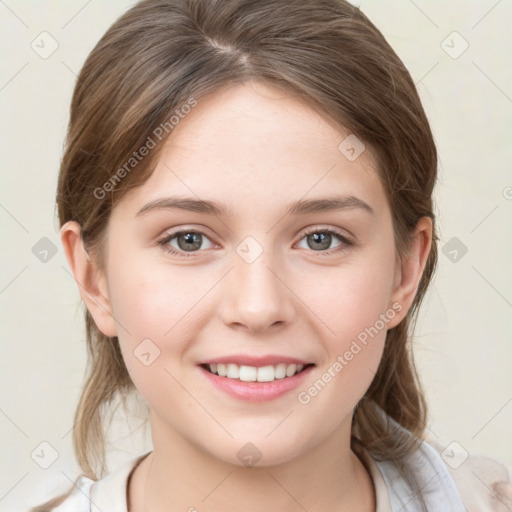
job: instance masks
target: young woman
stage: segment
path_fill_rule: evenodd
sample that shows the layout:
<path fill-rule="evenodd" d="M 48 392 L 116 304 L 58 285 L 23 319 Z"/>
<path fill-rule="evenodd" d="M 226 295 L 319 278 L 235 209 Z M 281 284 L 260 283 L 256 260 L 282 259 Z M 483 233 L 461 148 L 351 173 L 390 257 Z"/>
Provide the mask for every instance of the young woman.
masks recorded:
<path fill-rule="evenodd" d="M 131 512 L 248 510 L 309 511 L 344 510 L 353 512 L 511 510 L 508 469 L 497 461 L 468 458 L 456 467 L 439 454 L 443 448 L 425 440 L 427 409 L 410 350 L 410 339 L 419 307 L 437 264 L 437 235 L 431 195 L 436 181 L 437 155 L 429 125 L 410 74 L 377 29 L 357 8 L 342 0 L 142 0 L 112 26 L 90 54 L 77 80 L 57 192 L 62 244 L 84 301 L 90 370 L 76 414 L 74 434 L 75 453 L 84 473 L 68 493 L 36 509 L 74 512 L 94 510 Z M 148 404 L 153 450 L 106 475 L 103 425 L 110 403 L 137 390 Z"/>

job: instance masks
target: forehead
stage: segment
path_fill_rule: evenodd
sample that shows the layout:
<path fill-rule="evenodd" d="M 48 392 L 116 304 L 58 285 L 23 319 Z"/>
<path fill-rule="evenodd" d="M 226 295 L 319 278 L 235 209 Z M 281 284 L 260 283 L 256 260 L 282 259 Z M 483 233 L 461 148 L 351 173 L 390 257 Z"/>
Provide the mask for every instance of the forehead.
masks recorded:
<path fill-rule="evenodd" d="M 365 149 L 356 160 L 347 158 L 346 144 L 339 145 L 349 137 L 349 146 L 354 143 L 354 136 L 296 96 L 279 89 L 254 81 L 224 89 L 200 99 L 197 105 L 174 128 L 162 149 L 156 168 L 150 178 L 141 186 L 131 191 L 121 203 L 128 203 L 133 209 L 148 201 L 170 194 L 219 201 L 227 205 L 230 210 L 251 215 L 265 210 L 271 213 L 273 205 L 278 208 L 298 200 L 337 194 L 352 195 L 370 204 L 377 210 L 385 208 L 387 202 L 370 151 Z M 354 148 L 359 152 L 363 146 Z"/>

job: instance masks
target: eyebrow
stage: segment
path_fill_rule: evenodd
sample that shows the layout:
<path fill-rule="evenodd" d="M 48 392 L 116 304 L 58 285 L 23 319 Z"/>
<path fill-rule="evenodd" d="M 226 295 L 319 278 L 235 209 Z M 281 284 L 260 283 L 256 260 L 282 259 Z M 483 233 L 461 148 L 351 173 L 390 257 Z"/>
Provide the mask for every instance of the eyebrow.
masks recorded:
<path fill-rule="evenodd" d="M 303 215 L 305 214 L 341 210 L 360 209 L 372 215 L 375 213 L 372 207 L 362 200 L 354 196 L 339 196 L 311 199 L 301 199 L 290 204 L 286 210 L 285 215 Z M 140 216 L 152 211 L 164 209 L 176 209 L 185 211 L 202 213 L 222 217 L 231 217 L 233 214 L 231 209 L 219 203 L 212 201 L 191 198 L 171 196 L 171 197 L 160 198 L 148 203 L 140 209 L 136 216 Z"/>

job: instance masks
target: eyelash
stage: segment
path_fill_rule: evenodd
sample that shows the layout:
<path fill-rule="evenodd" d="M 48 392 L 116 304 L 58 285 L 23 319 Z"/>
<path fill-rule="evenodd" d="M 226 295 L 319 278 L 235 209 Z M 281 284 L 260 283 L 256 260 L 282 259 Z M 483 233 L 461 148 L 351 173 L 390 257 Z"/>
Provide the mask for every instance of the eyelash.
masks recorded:
<path fill-rule="evenodd" d="M 322 229 L 314 228 L 304 233 L 299 241 L 311 234 L 318 233 L 325 233 L 334 235 L 342 242 L 340 246 L 326 251 L 311 251 L 316 253 L 320 256 L 330 256 L 336 253 L 341 253 L 346 250 L 355 245 L 355 243 L 348 239 L 340 232 L 334 229 Z M 188 252 L 177 250 L 168 245 L 171 240 L 182 234 L 198 234 L 207 237 L 203 232 L 191 229 L 189 230 L 180 230 L 169 234 L 157 242 L 165 251 L 174 255 L 181 257 L 192 257 L 199 252 L 203 252 L 201 250 Z"/>

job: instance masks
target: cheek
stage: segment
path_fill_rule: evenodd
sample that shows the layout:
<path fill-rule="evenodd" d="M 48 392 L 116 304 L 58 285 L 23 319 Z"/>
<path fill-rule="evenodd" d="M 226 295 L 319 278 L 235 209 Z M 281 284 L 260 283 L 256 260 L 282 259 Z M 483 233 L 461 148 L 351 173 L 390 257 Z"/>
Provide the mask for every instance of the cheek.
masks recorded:
<path fill-rule="evenodd" d="M 322 328 L 322 332 L 326 333 L 323 339 L 324 356 L 314 377 L 307 381 L 298 392 L 297 400 L 312 417 L 324 417 L 322 428 L 327 432 L 335 428 L 341 418 L 350 413 L 369 387 L 379 366 L 385 342 L 388 324 L 396 314 L 396 310 L 389 306 L 389 286 L 390 280 L 382 277 L 382 268 L 374 267 L 374 272 L 368 272 L 368 267 L 361 269 L 352 268 L 346 272 L 339 272 L 337 278 L 339 285 L 332 287 L 329 293 L 317 294 L 318 315 L 328 328 Z M 332 411 L 326 416 L 326 410 Z"/>
<path fill-rule="evenodd" d="M 172 337 L 174 326 L 185 316 L 188 297 L 191 293 L 181 281 L 178 271 L 170 275 L 159 268 L 147 263 L 124 261 L 110 261 L 109 288 L 112 309 L 118 328 L 118 336 L 125 363 L 137 387 L 139 387 L 138 379 L 151 380 L 156 367 L 161 366 L 163 352 L 174 351 L 180 349 L 176 344 L 177 339 Z M 172 339 L 173 343 L 167 343 Z"/>
<path fill-rule="evenodd" d="M 166 264 L 139 260 L 131 262 L 127 261 L 111 262 L 109 276 L 109 285 L 112 308 L 117 322 L 123 326 L 118 328 L 118 336 L 125 364 L 136 387 L 150 402 L 155 389 L 162 390 L 174 385 L 170 374 L 178 376 L 185 361 L 187 350 L 203 326 L 202 316 L 208 304 L 207 293 L 218 279 L 210 269 L 201 271 L 197 268 Z"/>
<path fill-rule="evenodd" d="M 173 329 L 178 328 L 181 321 L 189 314 L 200 297 L 204 295 L 206 285 L 204 281 L 195 274 L 191 274 L 182 268 L 155 264 L 141 261 L 134 265 L 122 264 L 115 266 L 110 276 L 110 283 L 112 306 L 116 317 L 134 337 L 153 338 L 157 340 L 162 340 L 170 335 Z"/>
<path fill-rule="evenodd" d="M 349 410 L 355 406 L 370 384 L 377 370 L 381 359 L 389 323 L 395 318 L 397 311 L 390 303 L 394 272 L 394 251 L 392 246 L 375 246 L 380 249 L 366 252 L 364 257 L 353 259 L 349 265 L 331 268 L 318 279 L 318 275 L 301 289 L 310 307 L 319 319 L 319 330 L 324 333 L 323 342 L 324 357 L 321 362 L 320 378 L 309 382 L 302 389 L 303 395 L 298 397 L 303 406 L 314 400 L 313 408 L 319 412 L 330 404 L 338 411 Z M 313 280 L 317 286 L 313 287 Z"/>
<path fill-rule="evenodd" d="M 387 325 L 396 313 L 391 307 L 390 301 L 394 274 L 393 259 L 393 253 L 380 252 L 361 259 L 357 261 L 354 257 L 353 264 L 341 265 L 337 268 L 329 268 L 327 272 L 313 276 L 309 279 L 302 281 L 301 292 L 304 301 L 316 315 L 323 324 L 330 340 L 330 344 L 334 349 L 343 350 L 349 341 L 358 337 L 364 338 L 364 333 L 376 326 L 377 330 L 386 332 Z"/>

